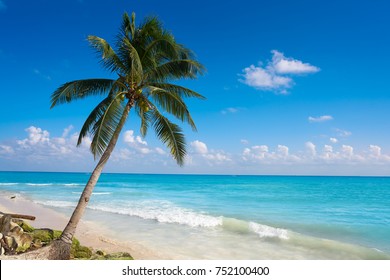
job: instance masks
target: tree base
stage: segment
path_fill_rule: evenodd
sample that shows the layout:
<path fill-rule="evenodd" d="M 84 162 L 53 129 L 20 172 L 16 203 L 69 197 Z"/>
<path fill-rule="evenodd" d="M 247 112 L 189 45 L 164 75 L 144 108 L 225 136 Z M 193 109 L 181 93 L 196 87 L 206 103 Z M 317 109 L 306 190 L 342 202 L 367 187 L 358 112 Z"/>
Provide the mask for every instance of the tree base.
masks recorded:
<path fill-rule="evenodd" d="M 60 239 L 56 240 L 54 240 L 50 246 L 51 247 L 49 252 L 48 259 L 51 260 L 69 260 L 70 258 L 70 256 L 71 244 L 68 243 Z"/>

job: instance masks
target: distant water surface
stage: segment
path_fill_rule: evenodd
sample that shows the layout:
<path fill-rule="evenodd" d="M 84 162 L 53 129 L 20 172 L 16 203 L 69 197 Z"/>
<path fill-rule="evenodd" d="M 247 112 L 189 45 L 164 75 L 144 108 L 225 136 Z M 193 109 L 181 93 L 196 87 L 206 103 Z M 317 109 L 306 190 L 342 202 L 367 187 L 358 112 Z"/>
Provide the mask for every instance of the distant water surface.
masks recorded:
<path fill-rule="evenodd" d="M 169 251 L 173 256 L 180 258 L 233 259 L 390 259 L 390 177 L 327 177 L 281 176 L 169 175 L 119 174 L 102 174 L 93 194 L 85 218 L 103 224 L 112 230 L 115 238 L 134 241 L 156 248 Z M 69 215 L 77 202 L 89 174 L 82 173 L 0 172 L 0 190 L 11 192 L 21 195 L 37 203 L 54 208 Z"/>

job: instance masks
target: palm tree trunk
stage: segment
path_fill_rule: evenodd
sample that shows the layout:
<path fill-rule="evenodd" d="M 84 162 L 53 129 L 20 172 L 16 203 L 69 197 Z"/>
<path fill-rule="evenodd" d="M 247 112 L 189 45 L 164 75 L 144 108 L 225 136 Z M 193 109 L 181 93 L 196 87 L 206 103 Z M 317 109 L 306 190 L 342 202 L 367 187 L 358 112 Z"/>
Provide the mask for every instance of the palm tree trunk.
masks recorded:
<path fill-rule="evenodd" d="M 72 244 L 72 240 L 79 222 L 87 206 L 91 196 L 94 188 L 102 172 L 105 165 L 110 157 L 112 152 L 114 149 L 118 139 L 121 131 L 128 116 L 131 108 L 131 103 L 129 102 L 126 106 L 120 121 L 112 138 L 106 149 L 102 155 L 98 163 L 92 173 L 81 195 L 78 203 L 68 223 L 62 233 L 60 239 L 54 242 L 48 259 L 70 259 L 70 249 Z"/>

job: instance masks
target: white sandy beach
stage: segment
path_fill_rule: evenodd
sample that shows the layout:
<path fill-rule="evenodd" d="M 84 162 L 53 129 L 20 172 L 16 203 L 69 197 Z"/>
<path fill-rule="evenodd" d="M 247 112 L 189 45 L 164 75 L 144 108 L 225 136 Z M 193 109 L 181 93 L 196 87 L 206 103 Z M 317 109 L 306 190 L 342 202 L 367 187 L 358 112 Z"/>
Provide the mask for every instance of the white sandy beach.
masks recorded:
<path fill-rule="evenodd" d="M 141 259 L 145 260 L 156 259 L 170 259 L 166 254 L 162 254 L 151 249 L 131 241 L 125 242 L 120 242 L 110 237 L 110 230 L 99 225 L 89 222 L 81 221 L 77 229 L 75 237 L 80 241 L 82 245 L 96 249 L 102 250 L 108 253 L 119 252 L 127 252 L 131 254 L 134 259 Z M 4 213 L 9 213 L 31 215 L 36 217 L 36 221 L 29 221 L 27 222 L 36 228 L 48 228 L 62 230 L 66 225 L 68 218 L 64 215 L 53 210 L 34 203 L 19 196 L 11 199 L 12 194 L 8 193 L 1 193 L 0 198 L 0 211 Z"/>

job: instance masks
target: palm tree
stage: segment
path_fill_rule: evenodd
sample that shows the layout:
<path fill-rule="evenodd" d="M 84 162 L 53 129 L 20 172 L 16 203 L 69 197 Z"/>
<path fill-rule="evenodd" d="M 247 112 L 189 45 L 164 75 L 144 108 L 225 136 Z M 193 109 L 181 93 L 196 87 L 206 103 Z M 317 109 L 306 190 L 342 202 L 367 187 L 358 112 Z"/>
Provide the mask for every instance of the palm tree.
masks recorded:
<path fill-rule="evenodd" d="M 104 99 L 95 107 L 86 120 L 80 132 L 77 145 L 80 145 L 85 137 L 91 135 L 92 141 L 90 149 L 95 158 L 99 160 L 88 181 L 81 195 L 78 203 L 72 215 L 59 240 L 53 243 L 49 258 L 56 259 L 68 259 L 70 255 L 70 247 L 78 224 L 89 201 L 94 188 L 107 161 L 113 151 L 131 109 L 141 118 L 140 133 L 144 138 L 149 128 L 153 127 L 157 136 L 169 149 L 171 154 L 180 166 L 183 165 L 186 152 L 185 138 L 181 128 L 166 117 L 167 113 L 188 124 L 196 131 L 196 126 L 183 99 L 191 97 L 205 99 L 202 95 L 182 86 L 172 83 L 172 81 L 187 78 L 195 78 L 204 71 L 204 67 L 195 59 L 193 53 L 175 40 L 172 34 L 164 29 L 157 17 L 148 17 L 141 25 L 135 26 L 135 13 L 130 18 L 126 12 L 123 16 L 121 27 L 115 41 L 115 50 L 104 39 L 94 36 L 88 36 L 88 40 L 101 58 L 101 62 L 104 68 L 117 75 L 117 79 L 90 79 L 68 82 L 58 88 L 51 96 L 51 108 L 61 104 L 96 95 L 103 95 Z"/>

